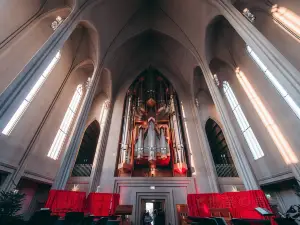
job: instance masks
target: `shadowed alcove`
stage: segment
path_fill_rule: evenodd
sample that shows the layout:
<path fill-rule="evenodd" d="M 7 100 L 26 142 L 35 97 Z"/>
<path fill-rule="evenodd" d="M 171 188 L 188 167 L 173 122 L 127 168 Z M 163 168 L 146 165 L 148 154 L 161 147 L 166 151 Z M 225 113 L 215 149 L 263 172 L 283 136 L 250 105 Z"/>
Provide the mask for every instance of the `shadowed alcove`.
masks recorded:
<path fill-rule="evenodd" d="M 98 140 L 100 132 L 100 128 L 99 124 L 96 120 L 90 124 L 86 130 L 83 137 L 79 151 L 72 173 L 72 176 L 90 176 L 94 158 Z"/>

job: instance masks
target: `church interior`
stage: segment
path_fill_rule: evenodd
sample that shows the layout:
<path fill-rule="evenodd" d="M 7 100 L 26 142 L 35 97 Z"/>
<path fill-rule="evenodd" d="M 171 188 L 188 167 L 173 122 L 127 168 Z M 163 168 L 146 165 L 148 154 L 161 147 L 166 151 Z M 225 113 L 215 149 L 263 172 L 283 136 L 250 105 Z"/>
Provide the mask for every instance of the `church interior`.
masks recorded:
<path fill-rule="evenodd" d="M 0 223 L 6 196 L 23 198 L 15 215 L 22 215 L 22 221 L 32 221 L 40 215 L 56 218 L 51 224 L 61 224 L 73 216 L 95 221 L 81 224 L 184 225 L 188 224 L 241 225 L 244 219 L 258 220 L 256 224 L 281 224 L 284 219 L 300 224 L 300 31 L 300 2 L 295 0 L 89 0 L 0 0 Z M 297 216 L 291 216 L 291 211 L 296 208 Z M 95 217 L 107 220 L 98 223 Z M 225 218 L 221 222 L 212 218 Z M 147 213 L 152 219 L 146 222 Z"/>

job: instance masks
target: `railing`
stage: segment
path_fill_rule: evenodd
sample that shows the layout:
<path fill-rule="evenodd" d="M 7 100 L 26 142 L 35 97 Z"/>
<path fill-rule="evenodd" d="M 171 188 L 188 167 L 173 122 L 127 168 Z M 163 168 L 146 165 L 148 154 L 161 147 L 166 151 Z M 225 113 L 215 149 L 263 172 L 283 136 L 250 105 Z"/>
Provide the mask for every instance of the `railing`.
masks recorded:
<path fill-rule="evenodd" d="M 89 177 L 91 175 L 92 165 L 93 164 L 75 164 L 72 172 L 72 177 Z"/>
<path fill-rule="evenodd" d="M 230 164 L 215 164 L 216 169 L 218 177 L 238 177 L 238 174 L 236 169 L 234 165 Z"/>

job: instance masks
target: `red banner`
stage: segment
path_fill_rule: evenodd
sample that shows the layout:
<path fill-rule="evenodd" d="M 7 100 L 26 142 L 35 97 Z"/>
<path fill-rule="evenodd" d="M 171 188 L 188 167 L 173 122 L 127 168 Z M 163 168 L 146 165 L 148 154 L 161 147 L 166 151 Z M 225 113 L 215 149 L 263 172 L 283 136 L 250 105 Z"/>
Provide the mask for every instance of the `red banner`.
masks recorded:
<path fill-rule="evenodd" d="M 87 203 L 86 208 L 87 212 L 88 212 L 95 216 L 107 216 L 115 214 L 115 210 L 119 203 L 120 196 L 119 194 L 103 193 L 90 193 L 87 199 Z"/>
<path fill-rule="evenodd" d="M 50 209 L 54 215 L 64 216 L 66 212 L 84 212 L 86 199 L 86 193 L 84 192 L 67 191 L 63 190 L 50 190 L 47 202 L 46 203 L 45 207 Z"/>
<path fill-rule="evenodd" d="M 83 212 L 95 215 L 96 216 L 108 216 L 114 214 L 116 208 L 119 204 L 120 194 L 102 193 L 90 193 L 86 200 L 86 192 L 80 192 L 60 190 L 51 190 L 49 193 L 48 199 L 45 207 L 50 209 L 54 215 L 64 216 L 68 212 Z"/>
<path fill-rule="evenodd" d="M 209 208 L 228 208 L 231 213 L 233 218 L 238 218 L 261 219 L 265 219 L 255 209 L 256 207 L 260 207 L 268 209 L 270 211 L 272 211 L 268 201 L 265 196 L 264 192 L 260 190 L 251 191 L 231 192 L 220 194 L 216 193 L 208 194 L 189 194 L 187 198 L 189 213 L 190 216 L 201 217 L 209 217 L 210 215 Z"/>

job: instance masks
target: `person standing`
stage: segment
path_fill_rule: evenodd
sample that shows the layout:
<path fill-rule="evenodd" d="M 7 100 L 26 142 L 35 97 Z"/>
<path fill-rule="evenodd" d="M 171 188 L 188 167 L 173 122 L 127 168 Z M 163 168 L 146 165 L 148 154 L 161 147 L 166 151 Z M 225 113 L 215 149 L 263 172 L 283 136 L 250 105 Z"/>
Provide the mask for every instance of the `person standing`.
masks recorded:
<path fill-rule="evenodd" d="M 163 210 L 161 209 L 159 209 L 157 214 L 155 218 L 154 224 L 157 225 L 165 225 L 165 214 Z"/>
<path fill-rule="evenodd" d="M 153 220 L 148 211 L 145 215 L 144 220 L 144 225 L 151 225 L 151 223 Z"/>

